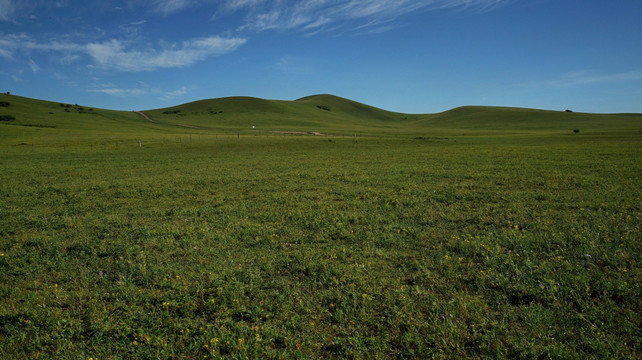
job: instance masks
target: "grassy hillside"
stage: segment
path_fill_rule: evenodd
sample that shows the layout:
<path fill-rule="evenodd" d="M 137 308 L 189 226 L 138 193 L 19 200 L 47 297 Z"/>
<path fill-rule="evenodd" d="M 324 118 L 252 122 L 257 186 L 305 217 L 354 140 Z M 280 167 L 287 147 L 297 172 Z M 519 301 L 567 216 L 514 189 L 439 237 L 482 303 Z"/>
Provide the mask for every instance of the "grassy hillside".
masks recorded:
<path fill-rule="evenodd" d="M 211 130 L 245 131 L 250 129 L 272 131 L 299 131 L 381 133 L 399 124 L 412 115 L 393 113 L 330 95 L 316 95 L 293 101 L 268 100 L 246 97 L 232 97 L 198 101 L 169 108 L 145 111 L 155 120 L 162 123 L 185 124 Z"/>
<path fill-rule="evenodd" d="M 520 108 L 466 106 L 457 108 L 441 113 L 425 116 L 420 116 L 417 120 L 407 123 L 408 129 L 440 129 L 444 131 L 462 130 L 470 132 L 500 133 L 521 132 L 553 132 L 557 133 L 564 132 L 569 133 L 577 128 L 582 133 L 604 133 L 609 132 L 628 133 L 635 132 L 639 134 L 642 130 L 642 114 L 593 114 L 572 112 L 554 111 Z"/>
<path fill-rule="evenodd" d="M 8 103 L 9 106 L 0 107 L 0 115 L 10 115 L 16 120 L 0 122 L 0 145 L 33 144 L 67 144 L 85 141 L 100 141 L 124 139 L 135 137 L 141 134 L 165 134 L 170 130 L 143 120 L 139 115 L 132 112 L 105 110 L 75 104 L 57 103 L 4 94 L 0 94 L 0 102 Z"/>
<path fill-rule="evenodd" d="M 254 126 L 255 130 L 317 131 L 331 133 L 383 135 L 401 135 L 422 134 L 426 135 L 497 134 L 571 133 L 577 128 L 580 132 L 600 133 L 613 132 L 626 133 L 642 131 L 642 114 L 592 114 L 519 108 L 466 106 L 435 114 L 407 114 L 391 112 L 331 95 L 314 95 L 291 101 L 270 100 L 242 97 L 238 97 L 204 100 L 169 108 L 146 111 L 156 120 L 162 123 L 182 123 L 212 130 L 247 131 Z"/>
<path fill-rule="evenodd" d="M 426 136 L 516 134 L 570 134 L 577 128 L 581 134 L 617 133 L 624 134 L 640 133 L 642 129 L 642 114 L 590 114 L 517 108 L 489 107 L 462 107 L 435 114 L 406 114 L 391 112 L 331 95 L 317 95 L 305 97 L 294 101 L 270 100 L 247 97 L 231 97 L 197 101 L 168 108 L 148 110 L 144 112 L 155 122 L 149 122 L 136 113 L 92 108 L 80 105 L 56 103 L 1 94 L 0 102 L 10 102 L 10 107 L 0 107 L 0 115 L 12 115 L 16 120 L 0 122 L 3 130 L 0 136 L 0 142 L 19 143 L 45 142 L 47 138 L 67 139 L 72 138 L 98 139 L 107 137 L 116 138 L 153 138 L 166 137 L 172 134 L 277 134 L 281 132 L 317 132 L 327 134 L 393 136 Z"/>

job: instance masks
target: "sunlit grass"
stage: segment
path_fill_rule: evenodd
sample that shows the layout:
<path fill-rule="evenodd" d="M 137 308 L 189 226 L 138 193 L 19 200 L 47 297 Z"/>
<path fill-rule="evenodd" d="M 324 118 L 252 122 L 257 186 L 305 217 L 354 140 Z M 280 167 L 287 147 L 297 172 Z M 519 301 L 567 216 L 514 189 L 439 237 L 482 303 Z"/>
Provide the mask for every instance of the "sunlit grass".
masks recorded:
<path fill-rule="evenodd" d="M 62 144 L 53 138 L 40 147 L 10 145 L 0 159 L 2 187 L 0 193 L 0 352 L 7 358 L 456 358 L 476 357 L 499 358 L 635 358 L 640 356 L 640 301 L 642 212 L 640 205 L 641 148 L 639 136 L 556 135 L 544 136 L 451 137 L 447 139 L 255 136 L 208 136 L 174 139 L 160 135 L 139 140 L 132 137 Z"/>

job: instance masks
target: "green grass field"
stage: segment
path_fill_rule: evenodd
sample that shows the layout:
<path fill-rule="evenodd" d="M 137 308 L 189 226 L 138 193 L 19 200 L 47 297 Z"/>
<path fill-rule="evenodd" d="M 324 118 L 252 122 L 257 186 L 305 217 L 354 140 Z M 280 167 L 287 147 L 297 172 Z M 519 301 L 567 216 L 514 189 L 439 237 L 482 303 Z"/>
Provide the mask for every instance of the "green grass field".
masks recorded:
<path fill-rule="evenodd" d="M 0 115 L 13 115 L 16 120 L 0 122 L 0 353 L 5 359 L 297 358 L 301 359 L 480 358 L 614 358 L 629 359 L 642 357 L 642 116 L 638 114 L 601 115 L 504 108 L 465 107 L 438 114 L 416 115 L 392 113 L 330 96 L 309 97 L 292 102 L 246 98 L 218 99 L 145 112 L 158 123 L 151 123 L 135 113 L 84 108 L 0 95 L 10 106 L 0 108 Z M 297 136 L 277 131 L 320 132 L 323 136 Z"/>

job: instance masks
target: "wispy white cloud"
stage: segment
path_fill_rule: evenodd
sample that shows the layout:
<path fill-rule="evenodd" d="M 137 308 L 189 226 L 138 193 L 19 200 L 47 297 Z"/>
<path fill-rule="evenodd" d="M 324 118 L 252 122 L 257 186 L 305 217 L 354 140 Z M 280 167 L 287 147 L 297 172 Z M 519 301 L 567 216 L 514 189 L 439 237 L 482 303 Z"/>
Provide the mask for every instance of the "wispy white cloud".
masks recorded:
<path fill-rule="evenodd" d="M 183 95 L 187 93 L 187 88 L 184 86 L 181 87 L 181 88 L 174 91 L 169 92 L 165 95 L 170 96 L 178 96 Z"/>
<path fill-rule="evenodd" d="M 13 56 L 13 51 L 10 47 L 10 43 L 5 40 L 1 39 L 0 40 L 0 57 L 6 58 L 7 59 L 11 59 Z"/>
<path fill-rule="evenodd" d="M 325 26 L 332 25 L 335 29 L 337 24 L 358 20 L 365 21 L 358 28 L 369 24 L 383 31 L 394 28 L 390 25 L 379 26 L 381 22 L 387 22 L 403 15 L 418 11 L 426 11 L 450 8 L 464 8 L 485 11 L 504 5 L 513 0 L 228 0 L 220 7 L 224 11 L 246 11 L 245 22 L 240 28 L 261 31 L 274 29 L 283 30 L 298 29 L 306 31 L 314 31 Z"/>
<path fill-rule="evenodd" d="M 88 92 L 101 93 L 113 96 L 122 97 L 135 96 L 139 96 L 149 94 L 149 89 L 132 88 L 128 89 L 118 88 L 104 88 L 102 89 L 93 89 L 87 90 Z"/>
<path fill-rule="evenodd" d="M 147 23 L 147 20 L 140 20 L 142 21 L 138 21 L 120 25 L 119 29 L 130 36 L 136 36 L 140 33 L 142 26 L 143 25 Z"/>
<path fill-rule="evenodd" d="M 75 54 L 67 54 L 58 60 L 63 64 L 65 64 L 67 65 L 72 63 L 80 59 L 80 56 Z"/>
<path fill-rule="evenodd" d="M 40 68 L 37 64 L 33 59 L 29 59 L 29 60 L 27 63 L 30 68 L 31 69 L 33 73 L 37 73 L 40 69 Z"/>
<path fill-rule="evenodd" d="M 11 0 L 0 0 L 0 20 L 7 21 L 11 20 L 11 18 L 15 10 L 15 8 Z"/>
<path fill-rule="evenodd" d="M 169 100 L 178 96 L 184 95 L 187 94 L 187 88 L 184 86 L 183 86 L 179 88 L 179 89 L 165 93 L 165 94 L 162 98 L 165 100 Z"/>
<path fill-rule="evenodd" d="M 96 93 L 100 93 L 116 97 L 123 97 L 142 96 L 152 94 L 156 94 L 160 93 L 160 90 L 152 87 L 148 84 L 144 82 L 140 81 L 133 87 L 125 87 L 119 86 L 113 83 L 102 83 L 98 82 L 90 87 L 92 88 L 86 90 L 87 92 Z M 100 79 L 93 79 L 97 81 L 100 81 Z"/>
<path fill-rule="evenodd" d="M 18 82 L 23 82 L 24 80 L 22 77 L 24 71 L 22 69 L 18 69 L 13 71 L 9 74 L 2 72 L 3 75 L 8 75 L 13 81 Z"/>
<path fill-rule="evenodd" d="M 70 53 L 82 51 L 85 45 L 83 45 L 68 41 L 59 41 L 55 40 L 51 41 L 37 41 L 25 34 L 20 34 L 16 35 L 8 35 L 7 38 L 10 47 L 13 51 L 22 50 L 52 51 Z"/>
<path fill-rule="evenodd" d="M 167 15 L 172 14 L 187 8 L 198 4 L 198 1 L 190 0 L 155 0 L 155 10 L 163 15 Z"/>
<path fill-rule="evenodd" d="M 0 56 L 10 59 L 13 58 L 14 54 L 19 51 L 29 50 L 74 52 L 82 50 L 82 45 L 80 45 L 68 42 L 54 41 L 39 42 L 34 40 L 29 36 L 23 33 L 21 34 L 4 34 L 0 33 Z"/>
<path fill-rule="evenodd" d="M 176 97 L 187 94 L 187 87 L 183 86 L 173 91 L 163 91 L 160 89 L 152 87 L 143 82 L 138 82 L 137 86 L 131 87 L 122 87 L 112 83 L 100 84 L 94 85 L 96 86 L 85 91 L 92 93 L 98 93 L 116 97 L 137 97 L 149 95 L 162 95 L 160 98 L 164 100 L 170 100 Z"/>
<path fill-rule="evenodd" d="M 23 34 L 18 35 L 12 34 L 4 34 L 0 33 L 0 56 L 9 59 L 13 58 L 14 53 L 18 47 L 21 40 L 27 39 L 27 36 Z"/>
<path fill-rule="evenodd" d="M 531 87 L 556 87 L 561 88 L 574 87 L 584 85 L 600 84 L 607 83 L 620 82 L 637 81 L 642 80 L 642 70 L 636 70 L 627 72 L 611 73 L 600 73 L 593 70 L 579 70 L 564 74 L 558 78 L 526 84 Z"/>
<path fill-rule="evenodd" d="M 156 47 L 138 48 L 137 44 L 127 43 L 121 40 L 113 39 L 107 41 L 84 44 L 62 41 L 39 42 L 24 34 L 17 35 L 8 35 L 0 37 L 0 57 L 12 59 L 16 53 L 29 53 L 35 51 L 63 53 L 60 62 L 68 64 L 79 59 L 83 55 L 88 55 L 94 66 L 103 69 L 131 72 L 142 71 L 151 71 L 163 68 L 177 68 L 189 66 L 208 57 L 222 55 L 234 51 L 248 40 L 243 38 L 233 37 L 228 38 L 217 36 L 206 37 L 187 40 L 179 44 L 173 44 L 159 43 Z M 27 63 L 33 70 L 35 64 Z"/>
<path fill-rule="evenodd" d="M 88 44 L 85 49 L 98 67 L 122 71 L 150 71 L 162 68 L 176 68 L 189 66 L 210 56 L 221 55 L 235 50 L 247 41 L 242 38 L 224 38 L 216 36 L 185 41 L 179 46 L 174 44 L 166 45 L 159 49 L 151 48 L 142 50 L 134 49 L 128 49 L 121 41 L 113 39 L 108 41 Z"/>

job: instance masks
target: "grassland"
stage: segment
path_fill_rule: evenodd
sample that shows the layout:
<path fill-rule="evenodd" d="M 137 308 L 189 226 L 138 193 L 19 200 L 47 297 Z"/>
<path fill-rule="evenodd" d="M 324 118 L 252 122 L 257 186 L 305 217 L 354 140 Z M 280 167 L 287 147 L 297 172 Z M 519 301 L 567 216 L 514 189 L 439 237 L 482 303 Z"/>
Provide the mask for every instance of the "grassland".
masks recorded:
<path fill-rule="evenodd" d="M 134 113 L 70 107 L 11 96 L 0 96 L 12 106 L 0 110 L 16 117 L 12 124 L 0 123 L 0 305 L 0 353 L 5 358 L 109 359 L 130 358 L 347 358 L 366 359 L 419 358 L 639 358 L 642 353 L 642 242 L 642 145 L 641 115 L 598 115 L 515 109 L 467 107 L 432 115 L 395 114 L 328 96 L 306 98 L 292 102 L 237 98 L 187 104 L 174 108 L 146 111 L 157 123 L 150 123 Z M 316 131 L 336 136 L 288 136 L 270 131 Z"/>

